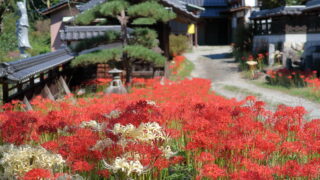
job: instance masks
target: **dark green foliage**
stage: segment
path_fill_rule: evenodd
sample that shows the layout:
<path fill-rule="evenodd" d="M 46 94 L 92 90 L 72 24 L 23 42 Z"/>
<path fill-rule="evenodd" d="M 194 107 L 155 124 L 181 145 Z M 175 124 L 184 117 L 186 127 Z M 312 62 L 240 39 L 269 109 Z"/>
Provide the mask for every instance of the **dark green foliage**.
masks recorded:
<path fill-rule="evenodd" d="M 87 13 L 82 13 L 78 15 L 75 21 L 76 24 L 82 25 L 86 25 L 90 24 L 93 20 L 94 21 L 97 15 L 97 11 L 98 7 L 96 7 L 91 9 L 87 11 L 85 12 Z"/>
<path fill-rule="evenodd" d="M 112 49 L 96 51 L 91 53 L 78 56 L 71 62 L 71 66 L 75 67 L 78 66 L 87 66 L 93 64 L 104 63 L 108 63 L 108 62 L 113 60 L 118 61 L 121 59 L 122 49 L 116 48 Z"/>
<path fill-rule="evenodd" d="M 177 35 L 171 34 L 169 38 L 170 42 L 170 53 L 173 55 L 180 55 L 186 51 L 189 47 L 189 40 L 187 36 L 183 35 Z"/>
<path fill-rule="evenodd" d="M 196 175 L 196 170 L 193 166 L 189 164 L 190 165 L 184 164 L 176 164 L 178 165 L 170 166 L 169 171 L 169 176 L 165 178 L 167 179 L 165 180 L 189 180 L 193 179 Z"/>
<path fill-rule="evenodd" d="M 118 17 L 116 16 L 119 15 L 121 11 L 127 9 L 129 7 L 129 3 L 123 0 L 114 0 L 112 1 L 108 1 L 108 2 L 103 4 L 99 7 L 99 11 L 101 15 L 106 16 Z"/>
<path fill-rule="evenodd" d="M 120 38 L 119 37 L 119 32 L 112 31 L 108 31 L 104 36 L 101 36 L 95 37 L 91 39 L 84 40 L 80 42 L 74 47 L 72 47 L 72 50 L 76 52 L 80 52 L 84 50 L 96 47 L 101 44 L 104 44 L 113 42 Z"/>
<path fill-rule="evenodd" d="M 126 83 L 130 83 L 132 67 L 132 62 L 135 60 L 141 60 L 148 61 L 157 66 L 162 66 L 165 64 L 166 58 L 150 49 L 158 45 L 156 32 L 146 29 L 138 29 L 128 38 L 129 36 L 127 28 L 131 25 L 152 25 L 159 21 L 166 22 L 176 17 L 174 12 L 169 11 L 155 0 L 109 0 L 99 6 L 90 12 L 85 12 L 80 16 L 78 17 L 77 21 L 83 24 L 87 24 L 95 18 L 110 18 L 112 21 L 117 20 L 121 27 L 121 38 L 118 38 L 122 41 L 123 47 L 119 51 L 121 54 L 121 60 L 123 63 L 123 68 L 126 72 Z M 98 62 L 109 60 L 111 56 L 105 58 L 100 55 L 104 53 L 103 52 L 90 56 L 90 55 L 79 57 L 77 61 L 80 64 L 94 64 Z M 110 51 L 106 51 L 107 55 L 109 55 Z M 83 16 L 89 16 L 87 17 L 81 17 Z"/>
<path fill-rule="evenodd" d="M 134 25 L 152 25 L 156 23 L 156 20 L 152 18 L 139 18 L 135 19 L 132 23 Z"/>
<path fill-rule="evenodd" d="M 13 13 L 9 13 L 4 16 L 3 23 L 5 24 L 3 30 L 3 31 L 0 35 L 0 46 L 1 50 L 8 51 L 14 50 L 17 49 L 17 43 L 16 32 L 16 20 L 19 18 Z"/>
<path fill-rule="evenodd" d="M 134 32 L 130 35 L 132 35 L 132 39 L 130 40 L 130 44 L 133 45 L 141 45 L 145 47 L 150 48 L 150 49 L 155 47 L 158 46 L 159 43 L 157 39 L 158 37 L 157 32 L 153 30 L 148 28 L 135 28 Z"/>
<path fill-rule="evenodd" d="M 252 46 L 253 32 L 251 27 L 242 26 L 238 26 L 235 32 L 234 38 L 233 53 L 237 61 L 238 61 L 244 56 L 248 54 L 252 51 Z"/>
<path fill-rule="evenodd" d="M 128 10 L 128 14 L 129 16 L 138 17 L 146 17 L 150 19 L 154 19 L 154 23 L 157 21 L 167 22 L 170 20 L 175 18 L 176 16 L 174 12 L 166 10 L 163 6 L 156 2 L 152 1 L 148 1 L 146 2 L 137 4 L 129 7 Z"/>
<path fill-rule="evenodd" d="M 163 66 L 166 60 L 163 56 L 149 49 L 142 46 L 126 46 L 124 49 L 118 48 L 97 51 L 87 54 L 81 55 L 77 57 L 72 61 L 71 65 L 75 67 L 76 66 L 86 66 L 92 64 L 102 63 L 106 63 L 112 60 L 119 61 L 121 60 L 121 56 L 123 52 L 126 52 L 128 56 L 131 60 L 140 59 L 142 59 L 150 62 L 157 66 Z"/>
<path fill-rule="evenodd" d="M 154 51 L 142 46 L 126 46 L 124 49 L 124 51 L 128 54 L 129 58 L 134 59 L 140 59 L 145 60 L 152 63 L 157 66 L 162 66 L 165 64 L 166 60 L 166 58 L 160 54 L 159 54 L 155 52 Z"/>

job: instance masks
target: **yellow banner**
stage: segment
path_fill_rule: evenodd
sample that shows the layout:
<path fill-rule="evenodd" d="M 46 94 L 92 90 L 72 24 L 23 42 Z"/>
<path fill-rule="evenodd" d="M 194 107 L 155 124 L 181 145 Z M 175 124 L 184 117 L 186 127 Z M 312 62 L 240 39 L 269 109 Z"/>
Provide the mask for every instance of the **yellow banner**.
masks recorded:
<path fill-rule="evenodd" d="M 189 25 L 188 26 L 188 32 L 186 33 L 191 34 L 195 34 L 195 24 L 191 24 Z"/>

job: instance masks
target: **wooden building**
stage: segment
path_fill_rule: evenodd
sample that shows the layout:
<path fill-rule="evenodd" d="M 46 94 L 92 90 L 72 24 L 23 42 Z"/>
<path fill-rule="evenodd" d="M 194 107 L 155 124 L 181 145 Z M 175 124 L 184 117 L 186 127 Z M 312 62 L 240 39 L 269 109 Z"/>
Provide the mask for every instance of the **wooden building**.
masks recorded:
<path fill-rule="evenodd" d="M 227 0 L 228 4 L 229 4 L 230 8 L 227 12 L 229 17 L 229 19 L 231 22 L 231 40 L 233 43 L 235 36 L 234 38 L 236 29 L 240 26 L 248 26 L 250 23 L 250 19 L 249 19 L 253 11 L 255 11 L 259 10 L 259 7 L 258 0 Z"/>
<path fill-rule="evenodd" d="M 283 65 L 291 66 L 291 63 L 299 64 L 305 68 L 309 69 L 314 67 L 313 59 L 312 57 L 317 48 L 315 47 L 320 45 L 320 23 L 319 17 L 320 7 L 320 1 L 310 1 L 304 6 L 286 6 L 273 9 L 269 9 L 253 12 L 250 18 L 252 20 L 252 24 L 254 28 L 253 51 L 258 52 L 269 52 L 270 56 L 269 62 L 273 65 L 273 54 L 276 49 L 284 53 L 283 60 Z M 302 51 L 304 53 L 300 55 Z"/>

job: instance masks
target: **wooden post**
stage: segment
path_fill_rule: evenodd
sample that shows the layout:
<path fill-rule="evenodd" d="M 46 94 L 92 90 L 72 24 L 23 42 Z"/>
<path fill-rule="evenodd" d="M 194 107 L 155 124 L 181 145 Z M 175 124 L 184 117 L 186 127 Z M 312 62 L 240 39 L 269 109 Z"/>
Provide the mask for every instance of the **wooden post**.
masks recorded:
<path fill-rule="evenodd" d="M 22 83 L 18 82 L 20 83 L 17 83 L 17 88 L 19 95 L 22 91 Z"/>
<path fill-rule="evenodd" d="M 40 76 L 40 83 L 43 83 L 44 81 L 44 73 L 41 73 Z"/>
<path fill-rule="evenodd" d="M 3 88 L 2 87 L 3 95 L 3 103 L 7 103 L 9 100 L 9 87 L 7 82 L 4 82 L 2 86 Z"/>
<path fill-rule="evenodd" d="M 198 23 L 196 23 L 195 28 L 195 35 L 194 46 L 197 47 L 198 47 Z"/>

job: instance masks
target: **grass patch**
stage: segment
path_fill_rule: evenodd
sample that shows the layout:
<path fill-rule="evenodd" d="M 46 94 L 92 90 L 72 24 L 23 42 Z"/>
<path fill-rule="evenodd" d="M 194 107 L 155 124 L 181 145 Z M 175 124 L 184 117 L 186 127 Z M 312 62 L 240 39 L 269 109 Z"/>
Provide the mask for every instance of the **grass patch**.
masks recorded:
<path fill-rule="evenodd" d="M 240 88 L 236 86 L 229 85 L 225 85 L 223 88 L 226 90 L 233 92 L 237 92 L 248 96 L 252 96 L 261 97 L 262 95 L 262 94 L 250 91 L 250 90 L 242 88 Z"/>
<path fill-rule="evenodd" d="M 191 74 L 191 73 L 195 67 L 195 65 L 190 61 L 186 59 L 181 65 L 181 66 L 178 71 L 177 74 L 173 74 L 170 76 L 170 80 L 174 80 L 173 81 L 184 79 L 190 76 Z"/>
<path fill-rule="evenodd" d="M 311 88 L 310 87 L 296 88 L 287 88 L 287 87 L 271 85 L 264 82 L 254 81 L 251 82 L 254 83 L 254 84 L 261 87 L 270 89 L 279 91 L 290 95 L 299 97 L 307 99 L 313 101 L 317 103 L 320 103 L 320 97 L 314 93 L 313 93 Z"/>

